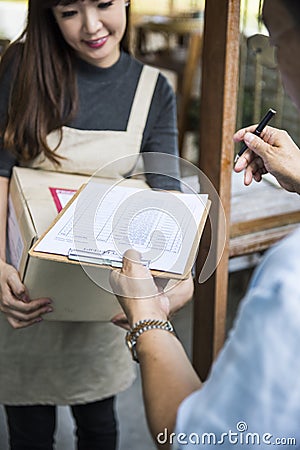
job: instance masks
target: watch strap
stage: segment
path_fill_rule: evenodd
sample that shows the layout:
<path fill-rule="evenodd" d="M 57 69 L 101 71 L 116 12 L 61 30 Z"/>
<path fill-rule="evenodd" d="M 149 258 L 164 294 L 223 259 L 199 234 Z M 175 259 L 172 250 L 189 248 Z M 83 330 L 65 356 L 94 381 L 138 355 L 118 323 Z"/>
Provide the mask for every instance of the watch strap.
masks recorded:
<path fill-rule="evenodd" d="M 177 336 L 173 327 L 170 321 L 166 320 L 149 319 L 145 319 L 139 321 L 135 323 L 131 330 L 127 332 L 125 340 L 126 344 L 130 351 L 134 361 L 139 362 L 137 355 L 136 349 L 136 345 L 137 341 L 141 334 L 147 331 L 157 329 L 164 330 L 172 333 L 176 338 Z"/>

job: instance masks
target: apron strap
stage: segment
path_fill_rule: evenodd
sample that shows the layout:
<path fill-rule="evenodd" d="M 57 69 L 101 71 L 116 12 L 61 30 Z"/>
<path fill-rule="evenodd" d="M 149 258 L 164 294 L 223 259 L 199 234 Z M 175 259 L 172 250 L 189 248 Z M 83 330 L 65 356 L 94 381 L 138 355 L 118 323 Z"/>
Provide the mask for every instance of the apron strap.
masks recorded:
<path fill-rule="evenodd" d="M 131 110 L 130 116 L 128 121 L 127 130 L 128 132 L 132 131 L 136 132 L 139 131 L 143 133 L 145 127 L 153 95 L 156 85 L 159 73 L 158 69 L 145 65 L 142 70 L 136 91 Z"/>

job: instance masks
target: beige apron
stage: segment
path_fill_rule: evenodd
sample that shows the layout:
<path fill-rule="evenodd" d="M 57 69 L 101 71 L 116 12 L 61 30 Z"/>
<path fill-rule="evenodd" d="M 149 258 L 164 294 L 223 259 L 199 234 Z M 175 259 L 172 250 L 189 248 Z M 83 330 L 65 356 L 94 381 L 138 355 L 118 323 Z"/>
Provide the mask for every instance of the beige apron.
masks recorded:
<path fill-rule="evenodd" d="M 28 404 L 75 404 L 91 402 L 113 395 L 129 387 L 135 378 L 134 370 L 129 353 L 124 343 L 125 331 L 109 323 L 101 323 L 43 322 L 21 330 L 13 330 L 6 320 L 4 315 L 0 315 L 0 403 L 15 405 Z M 40 155 L 30 166 L 43 169 L 92 175 L 98 167 L 107 166 L 97 174 L 103 177 L 120 178 L 132 169 L 140 149 L 143 133 L 159 71 L 145 66 L 139 81 L 126 131 L 85 131 L 63 127 L 63 139 L 56 153 L 66 157 L 58 168 Z M 58 142 L 57 133 L 52 133 L 48 137 L 52 146 Z M 115 164 L 108 163 L 130 155 L 134 156 Z"/>

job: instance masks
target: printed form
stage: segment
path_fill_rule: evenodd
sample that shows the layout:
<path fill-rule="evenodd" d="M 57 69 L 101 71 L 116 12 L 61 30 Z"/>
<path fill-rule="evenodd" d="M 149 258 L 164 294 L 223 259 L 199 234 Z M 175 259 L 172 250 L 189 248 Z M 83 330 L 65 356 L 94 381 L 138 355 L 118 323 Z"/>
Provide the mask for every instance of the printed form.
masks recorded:
<path fill-rule="evenodd" d="M 186 194 L 163 191 L 156 191 L 149 189 L 141 189 L 116 185 L 112 186 L 95 182 L 89 182 L 34 249 L 34 251 L 61 255 L 84 262 L 102 263 L 120 267 L 122 260 L 122 256 L 127 249 L 134 248 L 142 254 L 142 258 L 148 265 L 150 269 L 175 273 L 183 274 L 198 231 L 199 225 L 206 210 L 208 196 L 203 194 Z"/>

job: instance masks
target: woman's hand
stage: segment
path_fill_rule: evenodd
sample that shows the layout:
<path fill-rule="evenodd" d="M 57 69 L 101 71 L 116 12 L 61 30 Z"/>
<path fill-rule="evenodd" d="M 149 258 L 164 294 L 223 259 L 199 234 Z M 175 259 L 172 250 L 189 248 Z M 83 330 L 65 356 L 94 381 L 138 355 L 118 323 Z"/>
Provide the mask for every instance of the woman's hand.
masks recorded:
<path fill-rule="evenodd" d="M 240 157 L 235 165 L 234 169 L 237 173 L 245 169 L 244 178 L 244 185 L 250 185 L 253 179 L 258 182 L 262 180 L 262 175 L 268 172 L 275 176 L 282 187 L 288 191 L 300 193 L 300 150 L 291 138 L 286 131 L 267 126 L 262 132 L 259 137 L 253 134 L 256 125 L 238 130 L 233 137 L 235 142 L 244 141 L 249 149 Z"/>
<path fill-rule="evenodd" d="M 51 300 L 48 298 L 42 298 L 31 300 L 29 298 L 25 286 L 22 284 L 17 269 L 1 260 L 0 265 L 0 311 L 5 314 L 7 320 L 13 328 L 17 329 L 27 327 L 42 320 L 42 315 L 52 311 L 51 304 Z"/>

